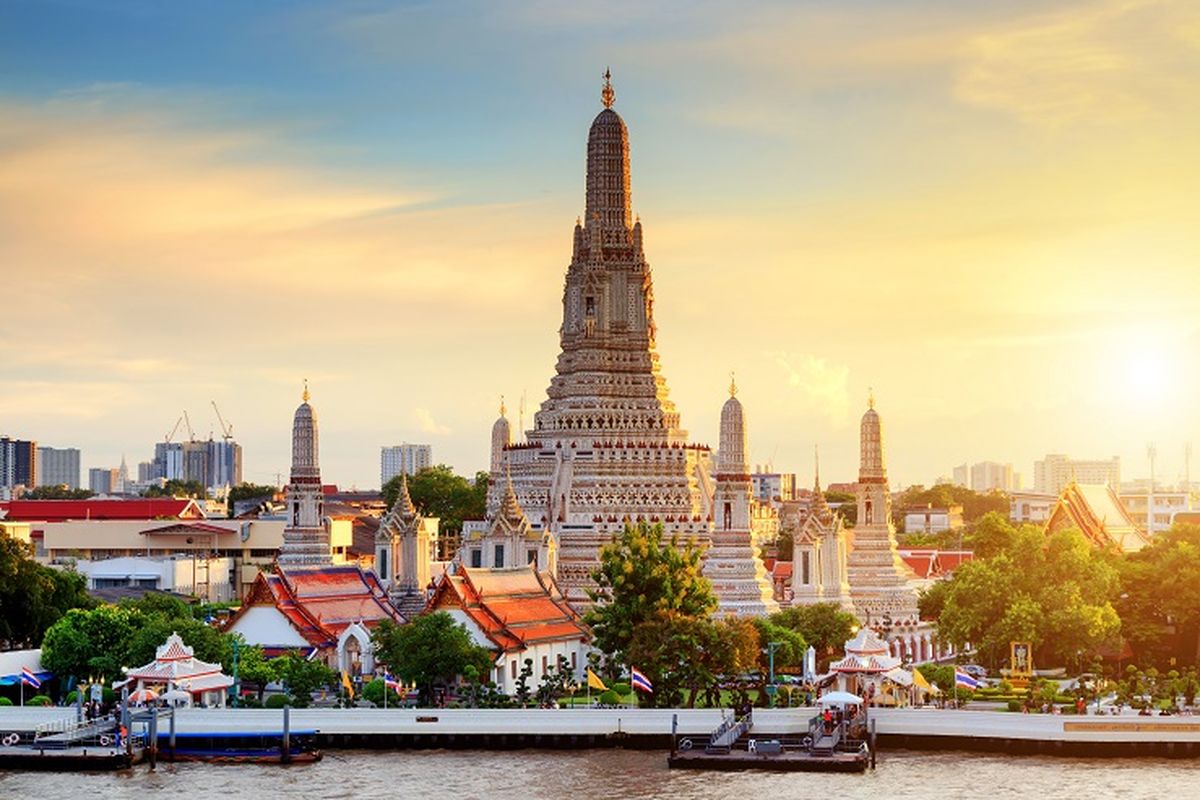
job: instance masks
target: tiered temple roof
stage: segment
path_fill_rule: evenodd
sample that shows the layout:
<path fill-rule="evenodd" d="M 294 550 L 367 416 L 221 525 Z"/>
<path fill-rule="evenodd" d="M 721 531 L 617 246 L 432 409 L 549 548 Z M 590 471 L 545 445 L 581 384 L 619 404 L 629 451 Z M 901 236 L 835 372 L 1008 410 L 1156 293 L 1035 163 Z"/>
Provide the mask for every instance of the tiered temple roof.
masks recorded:
<path fill-rule="evenodd" d="M 500 652 L 519 651 L 537 643 L 587 639 L 589 634 L 577 614 L 568 604 L 551 576 L 528 566 L 516 568 L 492 569 L 461 567 L 456 574 L 443 575 L 426 609 L 433 611 L 462 610 Z"/>
<path fill-rule="evenodd" d="M 272 606 L 284 616 L 296 632 L 314 648 L 323 649 L 335 646 L 340 635 L 347 626 L 357 622 L 370 630 L 384 620 L 399 622 L 403 619 L 388 600 L 387 593 L 373 572 L 365 571 L 354 564 L 293 569 L 281 568 L 274 574 L 260 573 L 239 610 L 230 621 L 229 628 L 234 630 L 242 618 L 254 607 Z M 269 650 L 279 642 L 250 642 L 262 645 Z"/>
<path fill-rule="evenodd" d="M 1135 552 L 1149 544 L 1149 537 L 1136 523 L 1111 487 L 1104 484 L 1081 484 L 1071 480 L 1063 490 L 1045 525 L 1047 533 L 1069 528 L 1078 528 L 1096 547 L 1115 547 L 1123 552 Z"/>

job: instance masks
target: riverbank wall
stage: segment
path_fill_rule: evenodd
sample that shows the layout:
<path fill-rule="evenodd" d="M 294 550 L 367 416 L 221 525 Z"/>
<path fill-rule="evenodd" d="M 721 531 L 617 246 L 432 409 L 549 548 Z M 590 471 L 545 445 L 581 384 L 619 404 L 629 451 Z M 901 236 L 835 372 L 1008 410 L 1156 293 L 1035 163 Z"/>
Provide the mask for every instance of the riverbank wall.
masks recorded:
<path fill-rule="evenodd" d="M 331 749 L 579 749 L 613 747 L 667 750 L 671 745 L 672 717 L 677 720 L 677 736 L 701 744 L 723 719 L 720 709 L 613 709 L 515 710 L 453 709 L 293 709 L 290 714 L 292 731 L 316 731 L 319 745 Z M 1157 757 L 1200 758 L 1200 717 L 1066 716 L 927 709 L 880 709 L 869 712 L 876 723 L 881 751 L 904 749 L 1093 757 Z M 177 730 L 183 734 L 280 732 L 283 712 L 275 710 L 223 709 L 182 709 L 177 712 Z M 756 709 L 752 734 L 760 738 L 803 737 L 814 709 Z M 0 709 L 0 732 L 34 730 L 38 724 L 74 715 L 74 709 Z"/>

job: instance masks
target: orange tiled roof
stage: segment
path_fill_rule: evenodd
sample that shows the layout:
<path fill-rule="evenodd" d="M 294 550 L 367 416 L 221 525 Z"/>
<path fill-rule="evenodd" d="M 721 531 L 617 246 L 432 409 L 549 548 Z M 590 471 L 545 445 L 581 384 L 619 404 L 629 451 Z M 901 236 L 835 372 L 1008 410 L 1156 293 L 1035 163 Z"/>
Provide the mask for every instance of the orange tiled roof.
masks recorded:
<path fill-rule="evenodd" d="M 1093 544 L 1102 547 L 1114 546 L 1123 552 L 1134 552 L 1149 544 L 1149 539 L 1132 518 L 1111 487 L 1104 485 L 1080 484 L 1072 481 L 1063 490 L 1045 525 L 1045 529 L 1048 533 L 1072 527 L 1078 528 Z"/>
<path fill-rule="evenodd" d="M 346 627 L 358 621 L 370 630 L 384 620 L 402 621 L 373 572 L 368 572 L 355 565 L 290 568 L 280 568 L 276 574 L 260 574 L 237 615 L 230 622 L 231 626 L 245 610 L 254 605 L 274 605 L 289 621 L 301 636 L 313 646 L 319 648 L 332 647 Z"/>
<path fill-rule="evenodd" d="M 588 634 L 577 613 L 570 607 L 552 579 L 531 566 L 507 569 L 460 568 L 456 574 L 443 576 L 427 607 L 431 610 L 461 608 L 500 651 L 521 651 L 531 644 L 549 641 L 586 638 Z"/>

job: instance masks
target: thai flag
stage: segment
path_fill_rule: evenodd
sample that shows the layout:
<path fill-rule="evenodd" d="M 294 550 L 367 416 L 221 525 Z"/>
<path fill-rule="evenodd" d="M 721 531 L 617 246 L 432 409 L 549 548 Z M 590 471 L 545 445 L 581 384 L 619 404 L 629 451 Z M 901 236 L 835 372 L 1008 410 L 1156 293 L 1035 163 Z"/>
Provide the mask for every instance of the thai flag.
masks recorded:
<path fill-rule="evenodd" d="M 401 691 L 402 687 L 399 681 L 386 672 L 383 677 L 384 680 L 385 690 L 390 689 L 398 693 Z"/>
<path fill-rule="evenodd" d="M 36 689 L 41 687 L 41 682 L 36 675 L 36 674 L 26 667 L 22 667 L 21 678 L 22 683 Z"/>
<path fill-rule="evenodd" d="M 641 672 L 635 667 L 631 667 L 631 683 L 633 688 L 649 693 L 653 693 L 653 687 L 651 681 Z"/>
<path fill-rule="evenodd" d="M 973 690 L 980 688 L 980 682 L 969 674 L 957 669 L 955 671 L 955 687 Z"/>

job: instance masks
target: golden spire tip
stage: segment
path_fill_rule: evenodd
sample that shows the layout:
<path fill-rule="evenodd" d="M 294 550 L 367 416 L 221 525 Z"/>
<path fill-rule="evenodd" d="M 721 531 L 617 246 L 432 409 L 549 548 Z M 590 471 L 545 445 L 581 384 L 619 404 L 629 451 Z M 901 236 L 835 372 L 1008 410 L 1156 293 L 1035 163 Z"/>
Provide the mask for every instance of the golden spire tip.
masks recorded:
<path fill-rule="evenodd" d="M 302 401 L 306 403 L 310 400 L 310 396 L 307 378 L 303 379 L 304 386 L 302 396 Z"/>
<path fill-rule="evenodd" d="M 602 102 L 606 108 L 611 108 L 615 101 L 615 93 L 611 84 L 611 71 L 607 67 L 604 76 L 605 83 L 602 92 Z"/>
<path fill-rule="evenodd" d="M 737 388 L 735 379 L 735 375 L 732 370 L 730 373 L 730 381 L 729 392 L 731 397 L 735 397 L 737 392 Z"/>

